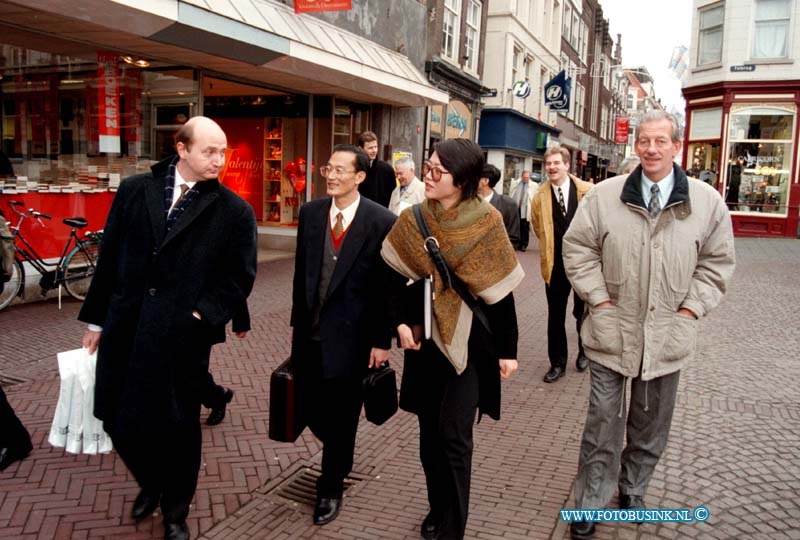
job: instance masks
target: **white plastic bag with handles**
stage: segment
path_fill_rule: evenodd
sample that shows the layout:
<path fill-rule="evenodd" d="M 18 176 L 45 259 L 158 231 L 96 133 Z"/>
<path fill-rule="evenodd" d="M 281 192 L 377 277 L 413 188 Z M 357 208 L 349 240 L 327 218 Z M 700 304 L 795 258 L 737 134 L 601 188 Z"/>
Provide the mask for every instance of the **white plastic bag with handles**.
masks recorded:
<path fill-rule="evenodd" d="M 93 454 L 110 452 L 112 448 L 111 439 L 103 430 L 102 422 L 93 415 L 96 354 L 89 355 L 86 348 L 58 353 L 59 372 L 61 377 L 60 393 L 48 441 L 54 446 L 65 447 L 67 452 Z"/>

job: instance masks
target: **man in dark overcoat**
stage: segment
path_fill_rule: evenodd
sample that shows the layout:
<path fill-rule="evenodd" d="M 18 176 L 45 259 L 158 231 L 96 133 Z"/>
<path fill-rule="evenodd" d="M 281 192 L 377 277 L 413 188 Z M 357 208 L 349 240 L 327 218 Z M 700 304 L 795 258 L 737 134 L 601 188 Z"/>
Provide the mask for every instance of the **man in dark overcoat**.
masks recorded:
<path fill-rule="evenodd" d="M 376 134 L 370 130 L 359 134 L 358 145 L 367 155 L 369 159 L 365 179 L 358 185 L 358 190 L 361 195 L 387 208 L 390 202 L 392 193 L 397 185 L 396 175 L 392 165 L 378 158 L 379 148 L 379 142 Z"/>
<path fill-rule="evenodd" d="M 211 347 L 225 340 L 225 326 L 235 313 L 242 312 L 254 282 L 256 270 L 256 226 L 253 209 L 216 179 L 224 163 L 227 141 L 223 130 L 209 118 L 193 117 L 176 134 L 177 156 L 154 165 L 151 172 L 127 178 L 116 193 L 105 227 L 96 274 L 78 318 L 90 324 L 82 343 L 91 351 L 98 349 L 94 414 L 103 421 L 117 451 L 141 487 L 131 513 L 136 520 L 149 516 L 161 502 L 167 540 L 190 538 L 185 519 L 196 488 L 201 456 L 200 405 L 206 388 Z M 249 329 L 233 327 L 235 334 Z"/>
<path fill-rule="evenodd" d="M 501 214 L 510 242 L 516 250 L 520 244 L 520 219 L 517 205 L 511 197 L 495 191 L 495 187 L 500 180 L 501 174 L 498 168 L 490 164 L 485 164 L 483 170 L 478 186 L 478 194 L 498 210 Z"/>
<path fill-rule="evenodd" d="M 317 497 L 313 519 L 315 524 L 322 525 L 335 519 L 340 509 L 345 478 L 352 471 L 356 434 L 363 401 L 362 382 L 370 365 L 379 365 L 388 359 L 392 333 L 381 315 L 382 287 L 379 277 L 387 272 L 379 252 L 383 241 L 397 217 L 387 209 L 360 195 L 357 188 L 366 176 L 368 156 L 353 145 L 337 145 L 327 164 L 319 169 L 325 178 L 328 197 L 302 205 L 299 218 L 291 320 L 293 329 L 292 360 L 308 425 L 323 445 L 322 474 L 317 481 Z"/>

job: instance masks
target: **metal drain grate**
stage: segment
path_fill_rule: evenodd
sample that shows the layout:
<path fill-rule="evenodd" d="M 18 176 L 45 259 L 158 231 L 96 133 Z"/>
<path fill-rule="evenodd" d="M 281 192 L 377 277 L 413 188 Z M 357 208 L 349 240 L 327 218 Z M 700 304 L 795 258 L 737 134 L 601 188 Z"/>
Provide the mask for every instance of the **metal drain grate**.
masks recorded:
<path fill-rule="evenodd" d="M 318 469 L 304 468 L 295 473 L 271 492 L 273 494 L 289 500 L 303 504 L 314 505 L 316 500 L 316 483 L 321 473 Z M 344 489 L 345 493 L 352 487 L 362 480 L 359 478 L 349 477 L 344 480 Z"/>

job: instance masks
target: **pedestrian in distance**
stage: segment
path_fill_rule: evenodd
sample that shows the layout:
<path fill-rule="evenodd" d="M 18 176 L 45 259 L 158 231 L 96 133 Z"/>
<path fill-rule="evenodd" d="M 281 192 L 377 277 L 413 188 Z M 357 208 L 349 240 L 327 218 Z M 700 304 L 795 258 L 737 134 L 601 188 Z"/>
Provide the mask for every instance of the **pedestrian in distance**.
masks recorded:
<path fill-rule="evenodd" d="M 389 210 L 359 194 L 358 187 L 366 178 L 370 158 L 359 148 L 351 145 L 336 145 L 330 158 L 320 171 L 326 182 L 328 198 L 311 201 L 302 206 L 299 217 L 291 316 L 293 331 L 291 358 L 305 417 L 312 432 L 323 443 L 322 472 L 316 483 L 317 493 L 312 522 L 317 525 L 327 524 L 337 517 L 341 508 L 345 479 L 352 470 L 357 429 L 363 401 L 363 381 L 370 366 L 380 366 L 388 359 L 392 335 L 387 324 L 379 324 L 383 319 L 379 308 L 384 286 L 381 279 L 386 273 L 380 254 L 381 244 L 397 218 Z"/>
<path fill-rule="evenodd" d="M 523 171 L 520 178 L 512 181 L 510 188 L 511 197 L 516 202 L 520 218 L 520 233 L 519 250 L 525 252 L 528 246 L 530 231 L 530 212 L 532 200 L 537 187 L 530 184 L 530 171 Z"/>
<path fill-rule="evenodd" d="M 154 165 L 150 172 L 125 179 L 116 194 L 105 226 L 97 269 L 78 318 L 90 325 L 82 341 L 89 352 L 98 351 L 94 414 L 102 421 L 117 451 L 141 488 L 132 508 L 133 519 L 145 519 L 161 504 L 166 540 L 184 540 L 190 538 L 186 522 L 201 462 L 200 406 L 207 388 L 210 353 L 213 345 L 225 341 L 225 324 L 244 309 L 255 279 L 257 232 L 253 210 L 243 199 L 220 183 L 217 177 L 224 163 L 228 140 L 219 125 L 204 116 L 191 118 L 175 133 L 177 155 Z M 249 330 L 234 324 L 236 334 Z"/>
<path fill-rule="evenodd" d="M 549 179 L 538 188 L 531 206 L 531 222 L 540 244 L 541 273 L 545 283 L 545 290 L 548 307 L 547 335 L 548 341 L 548 355 L 551 367 L 544 377 L 544 382 L 553 383 L 565 374 L 568 356 L 568 343 L 565 327 L 567 305 L 572 287 L 565 273 L 562 255 L 563 238 L 572 221 L 581 200 L 594 186 L 569 174 L 570 154 L 566 147 L 556 146 L 545 151 L 545 169 Z M 576 292 L 573 296 L 573 314 L 578 334 L 578 353 L 575 364 L 578 371 L 584 371 L 588 365 L 580 335 L 584 311 L 584 303 Z"/>
<path fill-rule="evenodd" d="M 626 175 L 631 173 L 640 165 L 640 160 L 636 157 L 632 157 L 624 159 L 620 166 L 620 174 Z"/>
<path fill-rule="evenodd" d="M 511 376 L 517 369 L 517 326 L 513 290 L 524 277 L 499 214 L 476 195 L 484 164 L 482 148 L 467 139 L 451 139 L 438 143 L 423 169 L 427 200 L 421 204 L 422 214 L 447 264 L 478 302 L 489 326 L 485 327 L 453 287 L 445 288 L 443 275 L 435 266 L 424 246 L 423 236 L 412 211 L 404 212 L 384 242 L 382 256 L 397 275 L 388 280 L 390 309 L 405 356 L 400 399 L 400 407 L 418 416 L 420 434 L 420 457 L 425 475 L 430 510 L 420 526 L 423 539 L 463 539 L 468 516 L 473 442 L 473 425 L 477 411 L 498 420 L 500 415 L 500 380 Z M 432 310 L 432 340 L 415 339 L 408 314 L 422 315 L 423 297 L 415 297 L 409 309 L 405 284 L 408 279 L 418 280 L 434 274 L 435 299 Z"/>
<path fill-rule="evenodd" d="M 397 185 L 395 172 L 390 164 L 378 158 L 379 142 L 376 134 L 370 130 L 359 134 L 358 145 L 368 155 L 368 166 L 365 180 L 359 184 L 358 190 L 361 195 L 387 208 L 393 191 Z"/>
<path fill-rule="evenodd" d="M 642 510 L 649 481 L 668 440 L 680 371 L 694 358 L 699 320 L 720 303 L 735 266 L 731 218 L 719 193 L 704 182 L 688 178 L 672 160 L 680 152 L 682 131 L 674 116 L 664 111 L 651 111 L 642 118 L 634 148 L 642 163 L 634 172 L 606 180 L 586 195 L 564 239 L 564 266 L 570 282 L 589 307 L 581 332 L 591 371 L 591 393 L 581 444 L 575 495 L 577 508 L 606 508 L 617 487 L 621 509 Z M 595 523 L 573 522 L 570 527 L 572 539 L 585 540 L 594 536 Z M 631 380 L 630 408 L 626 416 L 626 385 Z M 623 451 L 623 433 L 627 436 Z"/>
<path fill-rule="evenodd" d="M 423 201 L 425 198 L 425 188 L 423 182 L 415 175 L 415 165 L 413 160 L 409 157 L 402 157 L 396 161 L 395 167 L 398 184 L 392 192 L 389 204 L 389 210 L 398 215 L 405 209 Z"/>
<path fill-rule="evenodd" d="M 501 174 L 499 170 L 493 165 L 485 163 L 479 183 L 478 193 L 482 198 L 493 206 L 500 212 L 511 243 L 515 249 L 519 247 L 520 219 L 516 203 L 513 199 L 501 193 L 496 192 L 494 188 L 500 180 Z"/>

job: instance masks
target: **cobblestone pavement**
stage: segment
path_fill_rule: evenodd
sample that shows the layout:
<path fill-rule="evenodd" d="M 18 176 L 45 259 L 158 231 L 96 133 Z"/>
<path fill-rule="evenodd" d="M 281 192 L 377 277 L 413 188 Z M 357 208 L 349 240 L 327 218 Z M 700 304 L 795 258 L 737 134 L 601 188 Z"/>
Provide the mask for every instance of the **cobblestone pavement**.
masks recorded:
<path fill-rule="evenodd" d="M 800 539 L 800 407 L 798 400 L 800 336 L 794 310 L 800 303 L 796 273 L 800 266 L 800 242 L 791 240 L 737 239 L 737 272 L 724 304 L 702 322 L 697 360 L 682 373 L 671 437 L 645 500 L 650 508 L 709 507 L 710 519 L 705 523 L 598 526 L 597 539 L 696 538 L 729 539 Z M 416 417 L 401 412 L 380 428 L 361 420 L 353 484 L 339 518 L 325 527 L 312 527 L 310 506 L 287 499 L 278 492 L 295 474 L 319 465 L 320 446 L 307 430 L 295 444 L 278 444 L 266 438 L 269 372 L 288 355 L 292 260 L 261 263 L 252 305 L 254 329 L 244 341 L 234 338 L 214 351 L 211 368 L 218 381 L 237 392 L 224 422 L 213 428 L 203 426 L 204 460 L 189 524 L 193 539 L 418 539 L 418 526 L 427 511 L 423 477 L 418 458 Z M 55 352 L 77 347 L 84 327 L 74 319 L 80 305 L 69 299 L 60 313 L 54 301 L 14 306 L 0 313 L 0 378 L 11 402 L 34 437 L 33 455 L 0 474 L 0 539 L 161 539 L 163 530 L 160 516 L 135 524 L 128 514 L 138 488 L 116 455 L 74 456 L 49 446 L 46 440 L 58 392 Z M 519 374 L 504 384 L 502 421 L 485 420 L 477 425 L 468 539 L 568 539 L 567 527 L 559 520 L 558 509 L 573 506 L 571 493 L 587 399 L 589 375 L 577 373 L 571 363 L 566 377 L 551 386 L 541 381 L 547 369 L 545 334 L 546 306 L 537 249 L 519 255 L 528 276 L 516 294 L 521 333 Z M 399 356 L 393 364 L 401 371 Z"/>

